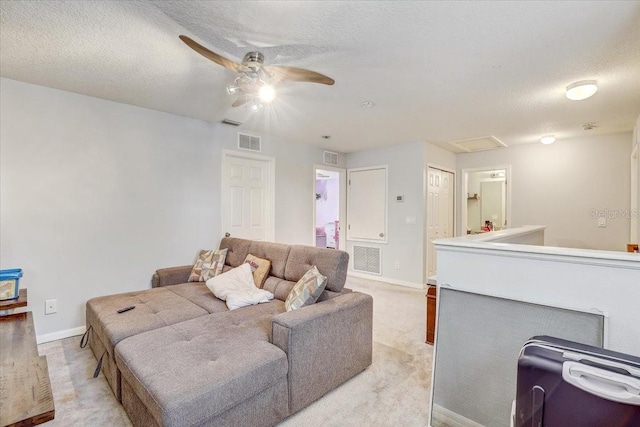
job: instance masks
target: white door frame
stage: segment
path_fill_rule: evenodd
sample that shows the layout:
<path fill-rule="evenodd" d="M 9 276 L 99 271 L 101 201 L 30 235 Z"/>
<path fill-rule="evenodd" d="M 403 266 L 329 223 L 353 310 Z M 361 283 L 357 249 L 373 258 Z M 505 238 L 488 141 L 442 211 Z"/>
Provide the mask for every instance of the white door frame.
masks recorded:
<path fill-rule="evenodd" d="M 630 215 L 631 219 L 630 224 L 631 227 L 630 232 L 630 239 L 629 243 L 638 243 L 639 235 L 640 231 L 638 226 L 639 222 L 638 216 L 640 215 L 640 192 L 639 188 L 640 182 L 640 154 L 638 146 L 636 142 L 632 150 L 631 159 L 631 210 Z"/>
<path fill-rule="evenodd" d="M 346 221 L 346 202 L 347 198 L 346 193 L 346 169 L 323 165 L 314 164 L 313 169 L 313 175 L 312 210 L 312 222 L 312 238 L 313 246 L 316 245 L 316 202 L 315 196 L 316 180 L 316 174 L 318 170 L 325 170 L 339 173 L 339 186 L 340 190 L 339 199 L 339 234 L 338 247 L 337 249 L 346 250 L 346 233 L 344 233 Z"/>
<path fill-rule="evenodd" d="M 269 191 L 266 199 L 267 209 L 266 227 L 267 231 L 266 241 L 274 241 L 275 237 L 275 158 L 249 152 L 223 149 L 221 160 L 221 202 L 220 206 L 221 220 L 221 233 L 225 233 L 224 226 L 225 226 L 224 209 L 224 204 L 226 200 L 225 175 L 227 164 L 228 166 L 227 158 L 232 157 L 261 161 L 268 163 L 269 167 Z"/>
<path fill-rule="evenodd" d="M 428 206 L 428 198 L 427 194 L 428 190 L 428 170 L 431 168 L 439 170 L 453 174 L 453 182 L 450 190 L 453 192 L 453 237 L 456 237 L 457 211 L 456 195 L 457 189 L 457 177 L 456 170 L 432 163 L 427 163 L 423 172 L 423 197 L 424 205 L 423 228 L 423 258 L 424 262 L 423 269 L 423 283 L 427 283 L 428 277 L 428 258 L 429 254 L 428 225 L 428 214 L 430 206 Z"/>
<path fill-rule="evenodd" d="M 513 226 L 511 216 L 512 218 L 512 188 L 511 165 L 499 165 L 490 167 L 468 168 L 462 169 L 462 188 L 459 201 L 460 202 L 461 222 L 460 234 L 466 233 L 467 225 L 467 205 L 468 181 L 469 172 L 479 172 L 504 169 L 506 172 L 506 213 L 507 228 L 512 228 Z"/>

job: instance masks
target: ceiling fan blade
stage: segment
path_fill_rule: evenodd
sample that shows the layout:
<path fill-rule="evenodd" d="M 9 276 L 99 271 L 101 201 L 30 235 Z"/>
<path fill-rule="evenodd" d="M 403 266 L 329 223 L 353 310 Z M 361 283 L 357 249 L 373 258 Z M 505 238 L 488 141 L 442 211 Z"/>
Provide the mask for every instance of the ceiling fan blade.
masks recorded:
<path fill-rule="evenodd" d="M 238 107 L 243 105 L 248 102 L 248 97 L 244 96 L 246 97 L 239 97 L 232 105 L 232 107 Z"/>
<path fill-rule="evenodd" d="M 190 38 L 184 35 L 180 35 L 179 38 L 186 44 L 201 55 L 214 62 L 232 71 L 237 72 L 241 65 L 222 56 L 210 50 L 196 42 Z"/>
<path fill-rule="evenodd" d="M 332 79 L 319 73 L 309 70 L 300 68 L 284 66 L 265 66 L 264 68 L 278 81 L 282 80 L 287 81 L 309 82 L 332 85 L 336 82 Z"/>

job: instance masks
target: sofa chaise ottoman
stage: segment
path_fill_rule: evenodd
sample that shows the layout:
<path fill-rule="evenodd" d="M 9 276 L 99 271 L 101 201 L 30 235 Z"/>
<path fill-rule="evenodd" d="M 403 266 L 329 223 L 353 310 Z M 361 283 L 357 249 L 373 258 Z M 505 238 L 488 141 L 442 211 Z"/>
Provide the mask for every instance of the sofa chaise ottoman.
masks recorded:
<path fill-rule="evenodd" d="M 122 403 L 133 423 L 138 426 L 270 426 L 303 408 L 370 365 L 372 349 L 372 299 L 368 295 L 344 289 L 349 254 L 342 251 L 229 238 L 223 238 L 219 248 L 228 250 L 223 271 L 240 266 L 249 254 L 271 260 L 271 269 L 263 287 L 276 296 L 272 302 L 231 310 L 201 282 L 187 282 L 192 266 L 159 269 L 152 278 L 152 290 L 94 298 L 87 302 L 87 328 L 93 332 L 89 341 L 96 358 L 104 357 L 102 369 L 114 393 Z M 294 285 L 313 264 L 327 278 L 326 287 L 316 304 L 286 312 L 284 302 Z M 118 315 L 116 309 L 135 304 L 136 309 Z"/>

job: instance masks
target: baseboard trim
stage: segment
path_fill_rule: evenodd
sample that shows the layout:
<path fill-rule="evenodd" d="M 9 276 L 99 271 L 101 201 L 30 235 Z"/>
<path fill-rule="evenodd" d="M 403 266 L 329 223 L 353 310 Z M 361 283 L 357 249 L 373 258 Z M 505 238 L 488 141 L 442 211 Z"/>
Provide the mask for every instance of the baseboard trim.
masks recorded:
<path fill-rule="evenodd" d="M 45 334 L 36 336 L 37 344 L 40 344 L 67 338 L 84 334 L 87 326 L 82 326 L 78 327 Z"/>
<path fill-rule="evenodd" d="M 383 282 L 395 285 L 403 286 L 412 288 L 417 289 L 425 289 L 424 285 L 420 283 L 416 283 L 405 281 L 389 278 L 382 276 L 373 275 L 351 271 L 348 271 L 346 275 L 358 278 L 370 280 Z"/>

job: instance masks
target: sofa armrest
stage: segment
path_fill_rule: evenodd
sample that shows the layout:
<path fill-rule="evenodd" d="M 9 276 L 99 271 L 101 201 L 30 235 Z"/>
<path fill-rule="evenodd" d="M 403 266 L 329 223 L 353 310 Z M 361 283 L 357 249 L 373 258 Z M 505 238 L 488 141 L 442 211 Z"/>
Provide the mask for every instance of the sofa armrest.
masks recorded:
<path fill-rule="evenodd" d="M 372 326 L 373 300 L 371 296 L 356 291 L 296 310 L 279 314 L 272 319 L 272 343 L 282 349 L 287 355 L 289 368 L 288 375 L 290 412 L 295 413 L 366 368 L 372 363 Z"/>
<path fill-rule="evenodd" d="M 183 283 L 187 282 L 193 267 L 192 265 L 186 265 L 188 266 L 183 266 L 159 269 L 156 271 L 152 277 L 152 286 L 153 288 Z"/>

